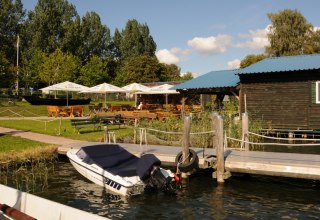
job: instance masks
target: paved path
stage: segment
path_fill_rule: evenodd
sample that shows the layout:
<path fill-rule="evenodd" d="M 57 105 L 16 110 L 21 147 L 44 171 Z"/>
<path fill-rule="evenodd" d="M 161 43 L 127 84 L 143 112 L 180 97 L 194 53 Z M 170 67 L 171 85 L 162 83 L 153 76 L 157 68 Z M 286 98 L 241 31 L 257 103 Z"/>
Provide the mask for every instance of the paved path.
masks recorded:
<path fill-rule="evenodd" d="M 98 142 L 90 142 L 70 139 L 62 137 L 42 134 L 27 131 L 23 131 L 9 128 L 0 127 L 0 134 L 7 134 L 45 143 L 59 145 L 58 152 L 61 154 L 65 154 L 71 148 L 79 148 L 83 146 L 95 144 L 105 144 Z M 163 164 L 170 165 L 170 166 L 175 164 L 175 158 L 177 154 L 181 151 L 181 147 L 168 146 L 150 145 L 144 145 L 123 143 L 119 143 L 122 147 L 126 149 L 130 152 L 138 156 L 144 153 L 151 153 L 157 156 L 161 160 Z M 205 159 L 206 157 L 214 154 L 213 149 L 193 148 L 198 155 L 199 159 L 199 167 L 206 167 L 207 165 Z"/>
<path fill-rule="evenodd" d="M 36 133 L 32 132 L 19 130 L 8 128 L 0 127 L 0 134 L 8 134 L 14 136 L 20 137 L 32 140 L 50 144 L 61 145 L 67 145 L 72 144 L 83 143 L 86 141 L 75 140 L 57 136 L 53 136 L 49 135 Z"/>

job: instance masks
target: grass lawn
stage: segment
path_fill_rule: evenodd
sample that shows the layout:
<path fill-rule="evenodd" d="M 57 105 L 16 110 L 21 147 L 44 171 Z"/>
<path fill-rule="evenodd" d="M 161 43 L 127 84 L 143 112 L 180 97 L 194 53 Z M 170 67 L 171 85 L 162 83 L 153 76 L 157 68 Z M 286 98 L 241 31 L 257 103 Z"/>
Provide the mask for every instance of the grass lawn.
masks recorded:
<path fill-rule="evenodd" d="M 48 119 L 42 120 L 29 120 L 26 118 L 18 117 L 16 113 L 25 117 L 36 116 L 47 116 L 47 106 L 42 106 L 30 105 L 29 103 L 21 101 L 23 102 L 18 102 L 13 105 L 6 103 L 0 104 L 0 117 L 11 117 L 11 120 L 0 120 L 0 126 L 5 127 L 34 132 L 52 135 L 58 135 L 73 139 L 91 141 L 99 141 L 103 138 L 104 134 L 103 128 L 99 130 L 94 131 L 93 126 L 80 129 L 81 133 L 79 135 L 71 126 L 70 120 L 63 118 L 60 126 L 60 119 L 52 117 Z M 120 129 L 116 126 L 108 125 L 109 131 L 115 132 L 117 141 L 121 142 L 124 138 L 129 137 L 133 137 L 133 129 L 125 127 L 122 125 Z M 107 101 L 113 105 L 124 104 L 133 104 L 133 101 Z M 85 110 L 89 110 L 87 105 Z"/>
<path fill-rule="evenodd" d="M 32 149 L 39 147 L 44 147 L 49 145 L 47 144 L 23 138 L 18 137 L 14 137 L 10 135 L 0 135 L 0 144 L 1 142 L 0 149 L 0 153 L 11 152 L 15 153 L 14 152 Z"/>
<path fill-rule="evenodd" d="M 57 136 L 61 136 L 69 138 L 78 140 L 93 141 L 99 141 L 103 138 L 104 134 L 103 128 L 100 130 L 94 130 L 93 125 L 80 129 L 80 135 L 71 127 L 70 119 L 62 119 L 60 127 L 60 119 L 53 118 L 52 121 L 40 120 L 0 120 L 0 126 L 5 127 L 28 131 L 45 134 Z M 128 137 L 133 137 L 133 128 L 124 127 L 123 125 L 120 126 L 120 130 L 118 125 L 109 125 L 108 127 L 109 131 L 115 132 L 116 137 L 118 142 L 121 142 L 122 139 Z"/>
<path fill-rule="evenodd" d="M 19 164 L 29 162 L 38 162 L 50 160 L 56 158 L 57 154 L 57 146 L 55 146 L 31 140 L 18 137 L 14 137 L 10 135 L 0 135 L 0 169 L 9 167 L 14 164 Z"/>
<path fill-rule="evenodd" d="M 0 126 L 39 133 L 51 135 L 57 135 L 73 139 L 91 141 L 101 141 L 104 135 L 103 129 L 94 131 L 93 127 L 89 126 L 80 130 L 81 132 L 79 135 L 71 126 L 70 119 L 51 118 L 43 120 L 31 120 L 26 117 L 47 116 L 47 106 L 35 106 L 25 102 L 18 102 L 14 103 L 0 103 L 0 117 L 12 117 L 8 120 L 0 120 Z M 26 139 L 18 137 L 14 137 L 9 135 L 0 135 L 0 167 L 7 167 L 11 164 L 28 162 L 32 161 L 34 162 L 46 160 L 50 160 L 56 157 L 57 146 L 55 146 Z M 122 126 L 119 130 L 117 125 L 108 125 L 109 131 L 115 132 L 118 143 L 125 139 L 132 139 L 133 135 L 133 129 Z M 125 104 L 133 104 L 133 102 L 123 101 L 113 101 L 112 105 Z M 88 111 L 88 106 L 84 109 Z"/>

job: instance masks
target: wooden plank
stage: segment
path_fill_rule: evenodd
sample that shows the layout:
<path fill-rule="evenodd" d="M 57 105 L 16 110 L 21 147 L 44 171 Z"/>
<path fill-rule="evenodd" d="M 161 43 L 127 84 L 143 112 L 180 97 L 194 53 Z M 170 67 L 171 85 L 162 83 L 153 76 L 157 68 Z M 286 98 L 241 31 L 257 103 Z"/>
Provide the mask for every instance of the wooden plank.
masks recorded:
<path fill-rule="evenodd" d="M 256 174 L 275 176 L 292 177 L 296 178 L 311 179 L 320 180 L 320 155 L 304 154 L 281 153 L 269 152 L 258 152 L 228 151 L 226 153 L 227 157 L 225 162 L 226 170 L 233 172 Z"/>

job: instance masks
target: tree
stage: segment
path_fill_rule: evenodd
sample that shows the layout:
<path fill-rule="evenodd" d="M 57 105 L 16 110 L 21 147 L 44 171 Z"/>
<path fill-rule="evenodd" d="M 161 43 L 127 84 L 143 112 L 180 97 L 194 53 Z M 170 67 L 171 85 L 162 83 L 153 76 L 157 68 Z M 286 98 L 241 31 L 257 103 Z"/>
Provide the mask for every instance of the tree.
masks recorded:
<path fill-rule="evenodd" d="M 305 46 L 305 53 L 311 54 L 316 53 L 320 53 L 320 30 L 315 30 L 310 33 L 310 40 Z"/>
<path fill-rule="evenodd" d="M 9 87 L 13 87 L 15 79 L 15 70 L 16 70 L 15 66 L 11 63 L 9 61 L 6 57 L 5 53 L 0 51 L 0 87 L 4 87 L 8 88 Z"/>
<path fill-rule="evenodd" d="M 25 30 L 25 43 L 29 48 L 31 52 L 37 49 L 40 49 L 47 54 L 54 52 L 57 48 L 66 47 L 63 44 L 63 40 L 70 27 L 73 25 L 73 21 L 76 19 L 77 13 L 75 7 L 66 0 L 39 0 L 34 10 L 29 12 L 28 17 L 26 21 L 24 26 Z"/>
<path fill-rule="evenodd" d="M 181 80 L 180 73 L 180 69 L 177 65 L 173 64 L 167 65 L 169 64 L 165 64 L 161 63 L 159 65 L 161 66 L 162 70 L 160 75 L 159 76 L 160 81 L 164 82 L 171 81 L 177 81 Z"/>
<path fill-rule="evenodd" d="M 95 56 L 92 56 L 88 63 L 81 68 L 80 73 L 79 79 L 76 81 L 83 84 L 84 85 L 91 87 L 95 85 L 100 84 L 104 82 L 108 82 L 110 80 L 109 79 L 107 71 L 107 63 L 97 56 L 93 55 Z"/>
<path fill-rule="evenodd" d="M 190 72 L 188 72 L 184 74 L 181 78 L 182 81 L 186 81 L 190 80 L 194 78 L 192 73 Z"/>
<path fill-rule="evenodd" d="M 30 88 L 28 87 L 39 88 L 39 84 L 43 83 L 42 82 L 40 76 L 41 69 L 44 62 L 45 62 L 46 56 L 41 50 L 36 50 L 31 58 L 31 59 L 24 61 L 24 65 L 21 71 L 23 75 L 23 81 L 25 84 L 25 89 L 26 89 Z"/>
<path fill-rule="evenodd" d="M 121 53 L 120 46 L 122 39 L 121 33 L 120 33 L 118 29 L 116 29 L 110 45 L 110 50 L 115 60 L 120 60 L 121 58 Z"/>
<path fill-rule="evenodd" d="M 15 47 L 20 29 L 20 25 L 23 21 L 25 14 L 21 0 L 14 0 L 16 1 L 8 0 L 0 0 L 0 41 L 1 43 L 0 52 L 3 52 L 2 56 L 5 56 L 8 61 L 12 64 L 15 64 L 16 58 L 16 51 Z"/>
<path fill-rule="evenodd" d="M 125 59 L 133 57 L 142 55 L 147 54 L 150 56 L 154 56 L 155 54 L 156 48 L 156 44 L 153 40 L 152 36 L 150 36 L 149 29 L 147 25 L 145 24 L 143 25 L 138 23 L 137 20 L 129 20 L 126 25 L 124 30 L 122 32 L 122 36 L 120 44 L 121 58 L 125 60 Z"/>
<path fill-rule="evenodd" d="M 266 56 L 268 55 L 260 54 L 258 55 L 248 55 L 242 60 L 240 64 L 240 68 L 244 68 L 262 60 L 268 57 Z"/>
<path fill-rule="evenodd" d="M 81 44 L 78 56 L 81 57 L 81 61 L 88 62 L 93 55 L 99 56 L 104 59 L 112 55 L 110 48 L 111 40 L 110 29 L 106 26 L 101 24 L 100 16 L 94 12 L 86 14 L 82 19 L 80 30 L 80 35 L 78 36 L 81 40 Z"/>
<path fill-rule="evenodd" d="M 310 33 L 312 30 L 312 25 L 296 10 L 285 9 L 285 10 L 279 12 L 274 14 L 269 12 L 268 16 L 272 23 L 268 37 L 270 42 L 270 46 L 266 48 L 266 52 L 271 56 L 297 55 L 306 53 L 306 46 L 310 40 Z"/>
<path fill-rule="evenodd" d="M 160 80 L 160 76 L 162 69 L 162 68 L 157 59 L 155 56 L 150 56 L 146 54 L 146 55 L 141 56 L 137 56 L 130 58 L 128 58 L 123 66 L 118 73 L 114 83 L 118 85 L 126 85 L 134 82 L 139 83 L 152 82 L 156 82 Z"/>
<path fill-rule="evenodd" d="M 68 53 L 64 53 L 59 49 L 56 50 L 56 51 L 44 59 L 44 63 L 41 67 L 40 76 L 41 80 L 42 80 L 48 83 L 49 85 L 61 82 L 68 80 L 73 80 L 76 75 L 77 70 L 78 72 L 79 63 L 78 59 L 74 56 Z"/>

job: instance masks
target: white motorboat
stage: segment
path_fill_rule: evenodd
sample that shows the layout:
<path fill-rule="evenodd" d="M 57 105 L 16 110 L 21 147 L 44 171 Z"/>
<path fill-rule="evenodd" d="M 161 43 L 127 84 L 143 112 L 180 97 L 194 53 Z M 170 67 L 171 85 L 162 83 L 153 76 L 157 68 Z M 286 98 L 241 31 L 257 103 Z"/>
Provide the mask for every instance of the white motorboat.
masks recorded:
<path fill-rule="evenodd" d="M 152 154 L 147 154 L 137 157 L 126 150 L 119 145 L 115 144 L 99 144 L 86 146 L 79 149 L 71 149 L 66 153 L 71 163 L 79 173 L 91 181 L 106 188 L 107 191 L 126 196 L 141 194 L 148 188 L 155 188 L 170 193 L 175 193 L 179 186 L 177 176 L 169 170 L 166 170 L 160 167 L 161 161 Z"/>

